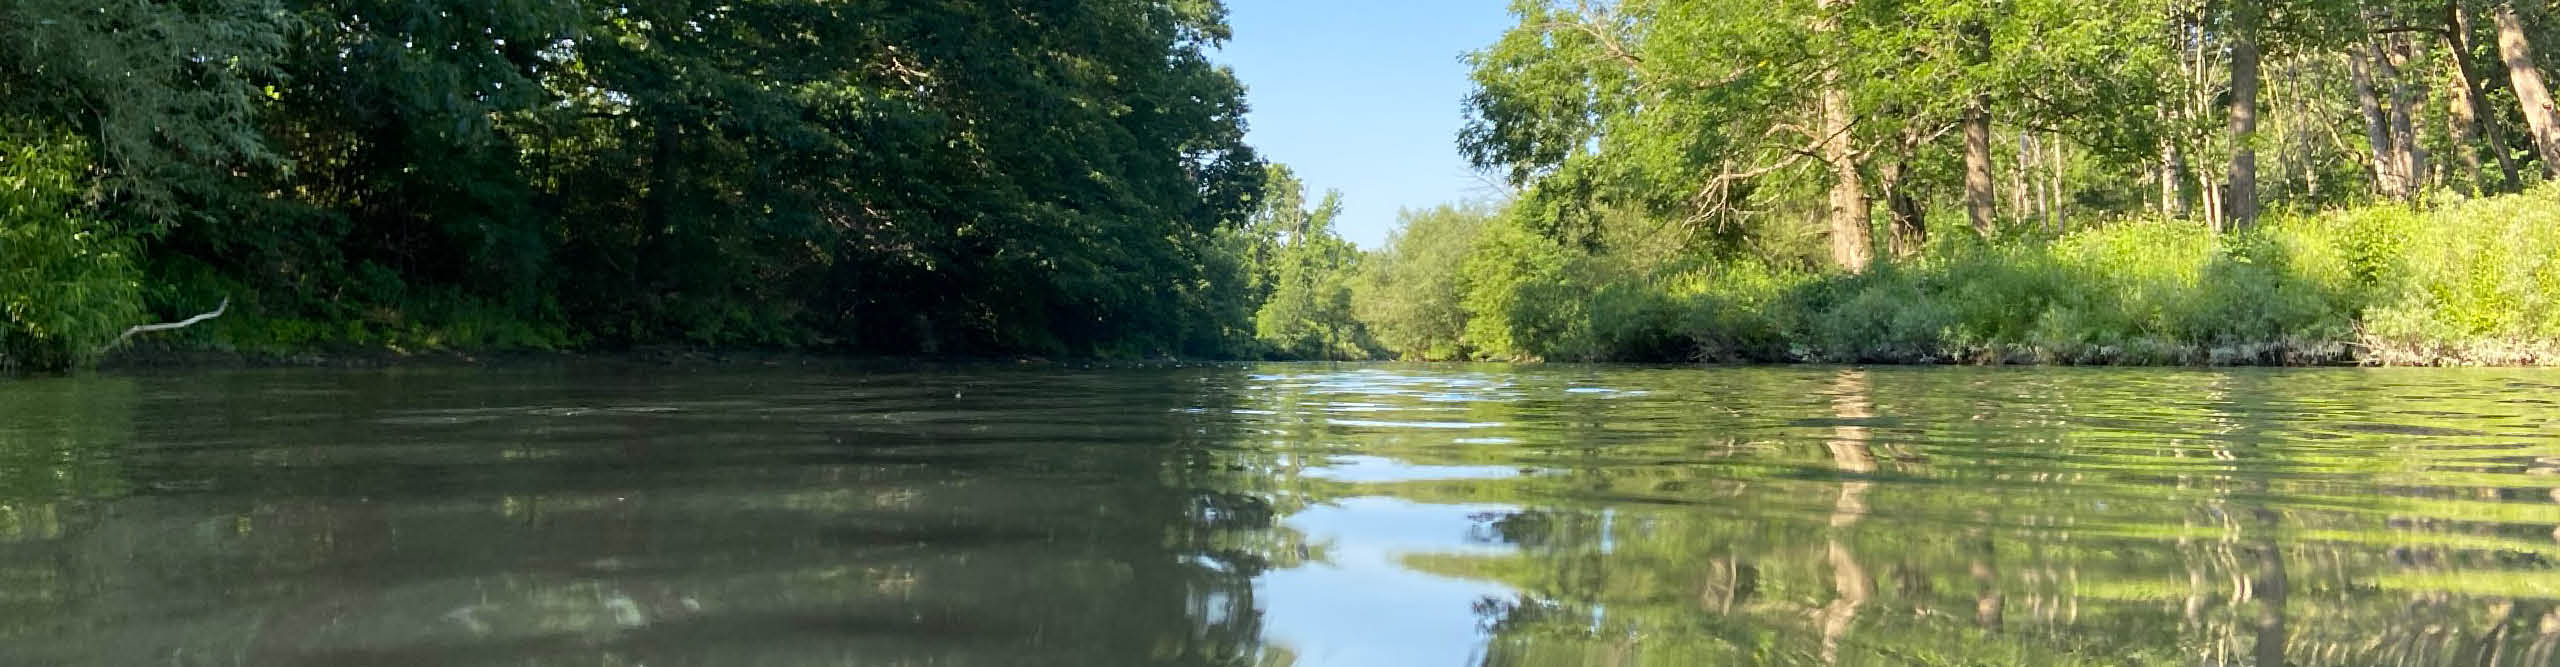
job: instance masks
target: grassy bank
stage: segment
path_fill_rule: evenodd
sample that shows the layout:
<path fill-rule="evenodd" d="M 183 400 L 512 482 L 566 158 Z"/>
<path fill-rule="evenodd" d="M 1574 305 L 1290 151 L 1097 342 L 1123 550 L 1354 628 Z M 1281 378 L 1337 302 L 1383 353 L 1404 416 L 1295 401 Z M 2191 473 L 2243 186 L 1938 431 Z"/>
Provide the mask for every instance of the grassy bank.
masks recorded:
<path fill-rule="evenodd" d="M 1570 360 L 1909 363 L 2531 365 L 2560 363 L 2560 186 L 2524 194 L 2450 203 L 2424 210 L 2390 205 L 2276 218 L 2246 233 L 2218 236 L 2191 221 L 2124 221 L 2053 237 L 1984 242 L 1960 231 L 1943 231 L 1918 255 L 1887 261 L 1860 276 L 1809 270 L 1757 259 L 1652 263 L 1613 250 L 1570 248 L 1544 240 L 1497 216 L 1466 232 L 1469 259 L 1445 282 L 1443 316 L 1432 322 L 1371 321 L 1406 357 Z M 1403 293 L 1424 280 L 1373 287 Z M 1418 328 L 1452 333 L 1436 337 L 1408 335 Z"/>

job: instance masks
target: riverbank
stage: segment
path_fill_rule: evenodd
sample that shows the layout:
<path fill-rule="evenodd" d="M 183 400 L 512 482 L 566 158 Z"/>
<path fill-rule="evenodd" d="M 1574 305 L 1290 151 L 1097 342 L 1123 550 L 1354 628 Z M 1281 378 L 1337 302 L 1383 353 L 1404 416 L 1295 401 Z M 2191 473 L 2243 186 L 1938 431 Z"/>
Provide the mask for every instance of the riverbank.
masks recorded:
<path fill-rule="evenodd" d="M 2033 233 L 1987 242 L 1961 231 L 1940 231 L 1926 247 L 1853 275 L 1753 257 L 1703 261 L 1648 251 L 1648 241 L 1580 248 L 1550 241 L 1509 216 L 1491 216 L 1466 232 L 1437 276 L 1418 269 L 1373 293 L 1404 300 L 1367 324 L 1402 357 L 1439 359 L 1974 364 L 2523 366 L 2560 364 L 2560 187 L 2547 186 L 2524 194 L 2414 206 L 2382 205 L 2279 217 L 2246 232 L 2217 234 L 2189 220 L 2107 221 L 2061 235 Z M 1445 242 L 1408 235 L 1399 244 Z"/>
<path fill-rule="evenodd" d="M 460 349 L 409 350 L 349 346 L 293 351 L 255 351 L 202 346 L 155 344 L 122 349 L 101 359 L 96 370 L 118 373 L 148 373 L 227 369 L 304 368 L 376 369 L 381 368 L 472 368 L 615 367 L 695 369 L 706 368 L 841 368 L 874 371 L 912 371 L 946 367 L 1012 365 L 1033 367 L 1089 363 L 1076 360 L 1056 360 L 1031 356 L 993 357 L 934 357 L 744 349 L 653 346 L 618 350 Z M 1127 364 L 1174 364 L 1183 361 L 1122 361 Z"/>
<path fill-rule="evenodd" d="M 2560 366 L 2560 186 L 2522 194 L 2415 207 L 2387 205 L 2282 217 L 2240 234 L 2216 234 L 2191 221 L 2155 220 L 2104 223 L 2062 235 L 1983 242 L 1963 233 L 1941 233 L 1932 245 L 1859 274 L 1807 270 L 1760 259 L 1645 261 L 1623 248 L 1574 249 L 1527 232 L 1508 216 L 1490 216 L 1434 265 L 1442 274 L 1397 282 L 1373 278 L 1414 259 L 1389 247 L 1353 293 L 1365 301 L 1387 293 L 1410 301 L 1395 308 L 1362 307 L 1360 325 L 1386 356 L 1415 360 L 1591 362 L 2231 366 Z M 101 360 L 108 368 L 443 365 L 598 360 L 694 365 L 945 359 L 931 355 L 889 356 L 711 346 L 586 349 L 555 325 L 417 322 L 393 335 L 280 337 L 273 331 L 365 331 L 321 322 L 268 318 L 251 307 L 195 329 L 139 341 Z M 1042 357 L 955 357 L 962 362 L 1038 360 Z M 1398 243 L 1431 242 L 1407 234 Z"/>

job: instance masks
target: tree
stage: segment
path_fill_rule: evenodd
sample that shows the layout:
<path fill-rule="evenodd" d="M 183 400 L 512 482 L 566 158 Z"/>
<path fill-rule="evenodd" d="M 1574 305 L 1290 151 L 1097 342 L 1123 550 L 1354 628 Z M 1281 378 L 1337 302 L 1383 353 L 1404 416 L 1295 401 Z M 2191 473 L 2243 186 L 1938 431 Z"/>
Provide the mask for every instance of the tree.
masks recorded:
<path fill-rule="evenodd" d="M 1853 146 L 1856 119 L 1839 63 L 1827 62 L 1819 66 L 1820 105 L 1819 122 L 1816 128 L 1823 161 L 1832 169 L 1828 220 L 1832 260 L 1839 267 L 1853 273 L 1864 271 L 1873 259 L 1871 208 L 1862 178 L 1858 152 Z M 1815 38 L 1835 37 L 1841 32 L 1839 19 L 1833 12 L 1852 4 L 1853 0 L 1817 0 L 1817 15 L 1811 19 Z"/>
<path fill-rule="evenodd" d="M 2225 198 L 2225 227 L 2234 230 L 2245 229 L 2254 224 L 2259 213 L 2257 184 L 2256 141 L 2260 79 L 2260 30 L 2265 15 L 2261 0 L 2234 0 L 2230 6 L 2231 56 L 2228 113 L 2232 154 Z"/>
<path fill-rule="evenodd" d="M 1265 227 L 1276 234 L 1263 274 L 1271 288 L 1255 315 L 1256 336 L 1277 353 L 1292 358 L 1336 360 L 1370 358 L 1374 347 L 1363 324 L 1353 312 L 1352 282 L 1359 269 L 1361 255 L 1357 248 L 1337 235 L 1332 227 L 1341 210 L 1340 192 L 1330 192 L 1312 209 L 1297 209 L 1304 197 L 1293 191 L 1285 191 L 1272 197 L 1262 218 Z M 1298 186 L 1283 168 L 1274 167 L 1272 181 L 1290 189 Z"/>
<path fill-rule="evenodd" d="M 1477 239 L 1496 212 L 1484 205 L 1443 205 L 1431 209 L 1401 211 L 1398 229 L 1390 234 L 1385 246 L 1364 259 L 1354 294 L 1355 313 L 1383 348 L 1406 359 L 1448 360 L 1469 358 L 1473 352 L 1463 341 L 1469 316 L 1462 303 L 1468 288 L 1462 270 L 1468 257 L 1475 252 Z"/>
<path fill-rule="evenodd" d="M 2542 158 L 2547 172 L 2553 175 L 2560 175 L 2560 111 L 2555 111 L 2553 99 L 2542 76 L 2531 41 L 2512 1 L 2501 0 L 2491 7 L 2499 52 L 2527 124 L 2532 145 Z"/>

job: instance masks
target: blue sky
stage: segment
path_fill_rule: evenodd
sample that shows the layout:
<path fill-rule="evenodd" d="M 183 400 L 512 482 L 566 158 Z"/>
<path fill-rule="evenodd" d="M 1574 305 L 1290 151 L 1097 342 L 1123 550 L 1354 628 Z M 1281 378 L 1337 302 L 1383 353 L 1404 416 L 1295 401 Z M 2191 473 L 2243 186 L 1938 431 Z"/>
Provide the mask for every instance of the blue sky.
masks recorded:
<path fill-rule="evenodd" d="M 1475 175 L 1455 149 L 1455 133 L 1464 124 L 1463 99 L 1470 89 L 1462 54 L 1491 44 L 1511 23 L 1505 0 L 1227 0 L 1235 38 L 1213 57 L 1231 66 L 1248 89 L 1250 141 L 1266 159 L 1289 165 L 1308 184 L 1311 203 L 1327 188 L 1344 193 L 1344 214 L 1337 230 L 1345 238 L 1364 247 L 1377 248 L 1394 224 L 1398 210 L 1499 195 L 1493 181 Z"/>

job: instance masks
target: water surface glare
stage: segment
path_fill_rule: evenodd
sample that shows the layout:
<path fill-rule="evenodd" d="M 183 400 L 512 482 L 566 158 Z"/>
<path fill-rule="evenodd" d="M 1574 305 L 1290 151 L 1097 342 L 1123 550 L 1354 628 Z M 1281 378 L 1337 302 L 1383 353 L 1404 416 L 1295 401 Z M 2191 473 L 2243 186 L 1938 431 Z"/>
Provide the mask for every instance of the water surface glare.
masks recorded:
<path fill-rule="evenodd" d="M 2548 371 L 1697 368 L 1280 365 L 1110 369 L 965 367 L 889 372 L 851 368 L 268 371 L 0 381 L 0 665 L 833 665 L 837 664 L 1618 665 L 1822 664 L 2163 665 L 2556 665 L 2560 653 L 2560 375 Z"/>

